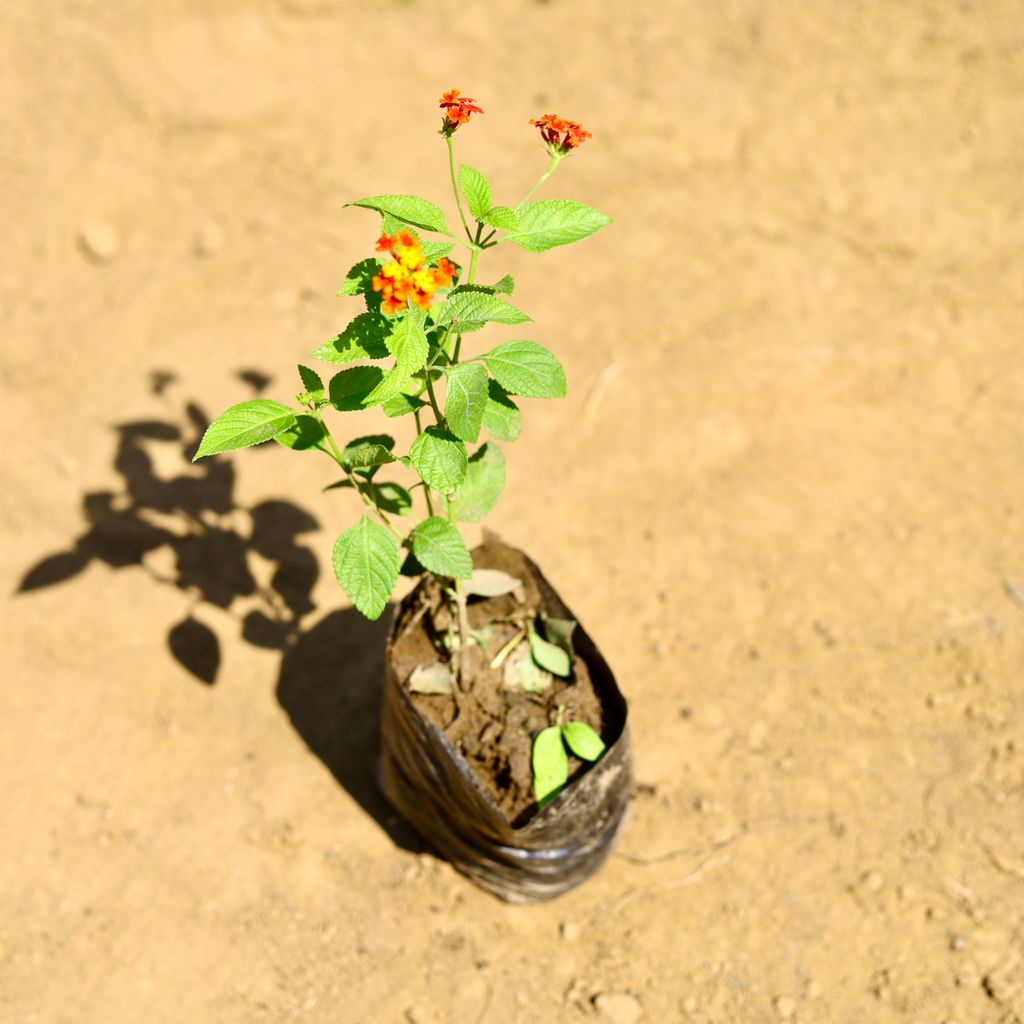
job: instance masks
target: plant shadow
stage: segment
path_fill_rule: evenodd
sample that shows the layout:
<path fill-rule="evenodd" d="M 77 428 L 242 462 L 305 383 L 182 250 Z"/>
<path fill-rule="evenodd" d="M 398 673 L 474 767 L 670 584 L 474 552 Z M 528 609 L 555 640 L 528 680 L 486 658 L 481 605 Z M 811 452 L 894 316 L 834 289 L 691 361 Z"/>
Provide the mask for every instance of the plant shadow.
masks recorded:
<path fill-rule="evenodd" d="M 216 457 L 190 462 L 209 421 L 203 409 L 193 401 L 174 399 L 176 375 L 161 369 L 150 375 L 150 392 L 168 409 L 165 417 L 115 424 L 118 441 L 113 465 L 122 480 L 118 489 L 89 492 L 81 498 L 85 529 L 66 549 L 49 554 L 27 570 L 17 589 L 18 595 L 68 582 L 98 561 L 117 571 L 132 568 L 146 572 L 155 583 L 177 589 L 185 596 L 186 614 L 167 629 L 167 652 L 201 684 L 214 686 L 223 663 L 221 639 L 204 618 L 208 608 L 222 609 L 238 621 L 240 637 L 251 645 L 282 652 L 276 696 L 296 731 L 339 782 L 401 848 L 419 850 L 423 846 L 389 806 L 375 785 L 379 743 L 378 719 L 384 670 L 383 649 L 389 615 L 370 623 L 353 609 L 335 610 L 310 623 L 316 607 L 311 596 L 320 574 L 318 559 L 300 538 L 320 528 L 313 514 L 290 500 L 271 499 L 246 507 L 235 498 L 236 472 L 230 458 Z M 236 375 L 258 395 L 271 381 L 263 373 L 246 368 Z"/>
<path fill-rule="evenodd" d="M 351 607 L 330 612 L 301 634 L 283 653 L 276 692 L 278 700 L 302 739 L 364 810 L 377 821 L 399 847 L 409 850 L 423 850 L 423 843 L 383 797 L 376 782 L 380 750 L 379 720 L 384 669 L 384 645 L 393 612 L 390 606 L 383 616 L 372 623 Z"/>

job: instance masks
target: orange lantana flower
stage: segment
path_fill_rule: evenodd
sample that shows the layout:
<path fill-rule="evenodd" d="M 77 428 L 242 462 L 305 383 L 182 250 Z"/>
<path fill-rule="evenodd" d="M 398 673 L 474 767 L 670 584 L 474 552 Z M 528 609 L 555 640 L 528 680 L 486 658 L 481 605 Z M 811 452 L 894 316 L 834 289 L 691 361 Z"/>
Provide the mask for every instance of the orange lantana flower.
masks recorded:
<path fill-rule="evenodd" d="M 531 120 L 531 124 L 540 128 L 541 134 L 543 139 L 550 149 L 563 155 L 592 137 L 592 133 L 583 129 L 581 125 L 576 122 L 549 113 L 540 118 Z"/>
<path fill-rule="evenodd" d="M 473 113 L 484 113 L 482 109 L 474 103 L 473 99 L 468 97 L 462 97 L 459 89 L 453 88 L 442 95 L 438 105 L 445 111 L 442 132 L 447 135 L 451 134 L 457 129 L 459 125 L 467 123 Z"/>
<path fill-rule="evenodd" d="M 387 314 L 393 315 L 403 311 L 410 300 L 422 310 L 429 309 L 435 290 L 449 287 L 457 274 L 457 266 L 442 257 L 434 267 L 427 263 L 421 241 L 414 232 L 403 230 L 391 235 L 381 235 L 376 244 L 377 251 L 390 253 L 393 257 L 372 280 L 372 288 L 382 296 L 381 308 Z"/>

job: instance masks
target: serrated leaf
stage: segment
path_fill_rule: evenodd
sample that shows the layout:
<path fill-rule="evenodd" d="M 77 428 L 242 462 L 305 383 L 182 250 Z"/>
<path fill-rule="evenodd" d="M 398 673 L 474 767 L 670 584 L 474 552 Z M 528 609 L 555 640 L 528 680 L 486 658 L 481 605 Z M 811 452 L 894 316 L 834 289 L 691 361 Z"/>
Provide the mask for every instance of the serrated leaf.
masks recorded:
<path fill-rule="evenodd" d="M 481 446 L 468 461 L 464 483 L 456 492 L 452 502 L 455 517 L 458 521 L 475 523 L 482 521 L 495 505 L 505 485 L 505 456 L 495 444 L 488 442 Z"/>
<path fill-rule="evenodd" d="M 428 695 L 443 695 L 452 693 L 453 684 L 450 666 L 439 662 L 426 666 L 417 666 L 411 673 L 407 682 L 407 688 L 412 692 Z"/>
<path fill-rule="evenodd" d="M 372 279 L 379 273 L 381 264 L 377 258 L 371 257 L 361 261 L 353 266 L 348 272 L 344 281 L 338 292 L 338 296 L 351 296 L 372 291 Z"/>
<path fill-rule="evenodd" d="M 468 464 L 465 444 L 454 435 L 437 427 L 429 427 L 416 438 L 408 453 L 413 466 L 428 486 L 446 495 L 455 492 L 466 479 Z"/>
<path fill-rule="evenodd" d="M 542 806 L 551 800 L 568 780 L 568 758 L 564 747 L 560 726 L 551 726 L 541 731 L 534 740 L 531 759 L 532 765 L 534 792 L 538 803 Z"/>
<path fill-rule="evenodd" d="M 336 364 L 343 364 L 366 359 L 382 359 L 388 357 L 389 351 L 386 341 L 391 332 L 392 323 L 380 312 L 369 311 L 357 315 L 341 333 L 311 354 L 313 358 Z"/>
<path fill-rule="evenodd" d="M 406 223 L 396 218 L 389 214 L 383 213 L 381 221 L 381 234 L 386 235 L 392 235 L 403 229 L 407 226 Z"/>
<path fill-rule="evenodd" d="M 331 380 L 328 387 L 328 393 L 330 404 L 340 411 L 349 411 L 364 408 L 364 402 L 373 391 L 380 386 L 385 377 L 384 371 L 379 366 L 357 366 L 338 372 Z"/>
<path fill-rule="evenodd" d="M 286 447 L 296 450 L 316 449 L 326 451 L 324 443 L 325 433 L 322 423 L 314 417 L 306 414 L 298 414 L 294 425 L 282 433 L 275 436 L 274 440 Z"/>
<path fill-rule="evenodd" d="M 423 311 L 411 310 L 392 323 L 390 333 L 385 340 L 389 350 L 396 360 L 396 367 L 408 377 L 420 370 L 426 362 L 429 348 L 424 326 L 426 315 Z"/>
<path fill-rule="evenodd" d="M 358 610 L 369 619 L 377 619 L 386 606 L 399 575 L 400 556 L 397 543 L 384 527 L 364 516 L 357 524 L 338 537 L 333 549 L 333 565 L 336 577 Z"/>
<path fill-rule="evenodd" d="M 567 652 L 561 648 L 541 638 L 535 630 L 531 629 L 529 633 L 529 639 L 531 654 L 534 660 L 539 666 L 556 675 L 566 678 L 571 674 L 571 659 Z"/>
<path fill-rule="evenodd" d="M 520 221 L 515 211 L 507 207 L 501 206 L 496 206 L 487 211 L 485 215 L 480 219 L 489 226 L 502 230 L 510 232 L 518 231 L 520 227 Z"/>
<path fill-rule="evenodd" d="M 319 392 L 322 398 L 324 387 L 323 382 L 319 375 L 313 370 L 305 366 L 300 364 L 298 370 L 301 382 L 307 393 L 313 395 Z"/>
<path fill-rule="evenodd" d="M 396 483 L 390 482 L 370 483 L 369 489 L 378 507 L 385 513 L 397 515 L 405 515 L 412 509 L 412 496 L 405 488 Z"/>
<path fill-rule="evenodd" d="M 391 451 L 395 443 L 394 439 L 387 435 L 369 435 L 364 437 L 357 438 L 347 444 L 342 454 L 345 465 L 352 469 L 373 467 L 397 461 Z"/>
<path fill-rule="evenodd" d="M 512 394 L 535 398 L 551 398 L 564 397 L 566 390 L 566 380 L 564 370 L 555 356 L 543 346 L 530 341 L 516 340 L 499 346 L 481 357 L 503 389 Z"/>
<path fill-rule="evenodd" d="M 522 581 L 500 570 L 480 568 L 474 570 L 471 577 L 464 587 L 464 592 L 467 596 L 496 597 L 511 593 L 522 587 Z"/>
<path fill-rule="evenodd" d="M 363 401 L 363 406 L 367 408 L 387 402 L 403 391 L 410 379 L 409 375 L 400 367 L 396 367 L 383 375 L 382 379 L 374 389 L 366 395 Z"/>
<path fill-rule="evenodd" d="M 448 242 L 422 241 L 421 244 L 423 251 L 425 260 L 429 263 L 436 263 L 440 258 L 448 255 L 454 247 L 454 243 Z"/>
<path fill-rule="evenodd" d="M 206 456 L 251 446 L 272 439 L 296 424 L 296 413 L 280 403 L 267 399 L 254 399 L 234 405 L 215 419 L 206 430 L 192 461 Z"/>
<path fill-rule="evenodd" d="M 456 527 L 440 516 L 432 516 L 419 524 L 411 533 L 412 550 L 419 563 L 432 573 L 456 579 L 467 579 L 473 574 L 472 559 L 464 541 Z"/>
<path fill-rule="evenodd" d="M 506 294 L 510 296 L 514 293 L 515 282 L 512 275 L 506 275 L 498 281 L 492 287 L 495 292 Z"/>
<path fill-rule="evenodd" d="M 390 418 L 396 418 L 414 412 L 423 407 L 426 403 L 420 399 L 400 392 L 382 404 L 382 408 L 386 416 Z"/>
<path fill-rule="evenodd" d="M 488 387 L 488 398 L 485 408 L 482 424 L 484 430 L 495 440 L 514 442 L 521 434 L 521 412 L 504 389 L 494 380 L 490 380 Z"/>
<path fill-rule="evenodd" d="M 446 370 L 445 420 L 450 430 L 465 441 L 477 442 L 488 398 L 488 372 L 482 364 L 469 362 L 457 365 Z"/>
<path fill-rule="evenodd" d="M 446 300 L 434 313 L 434 322 L 446 326 L 454 321 L 456 331 L 465 333 L 481 329 L 486 323 L 491 322 L 510 325 L 528 322 L 531 318 L 500 297 L 490 292 L 470 286 L 460 286 L 452 291 Z"/>
<path fill-rule="evenodd" d="M 459 184 L 470 211 L 475 219 L 482 220 L 491 207 L 492 198 L 490 186 L 485 176 L 477 170 L 467 165 L 462 165 L 459 170 Z"/>
<path fill-rule="evenodd" d="M 583 760 L 593 762 L 599 759 L 606 750 L 606 746 L 597 733 L 589 726 L 581 722 L 572 722 L 562 726 L 562 733 L 565 742 L 573 753 Z"/>
<path fill-rule="evenodd" d="M 518 227 L 506 237 L 530 252 L 543 252 L 555 247 L 573 243 L 589 236 L 610 222 L 610 218 L 585 204 L 570 200 L 548 199 L 527 204 L 517 209 Z"/>
<path fill-rule="evenodd" d="M 436 204 L 416 196 L 398 194 L 369 197 L 347 205 L 372 209 L 410 225 L 428 230 L 446 233 L 450 233 L 445 220 L 443 212 Z"/>

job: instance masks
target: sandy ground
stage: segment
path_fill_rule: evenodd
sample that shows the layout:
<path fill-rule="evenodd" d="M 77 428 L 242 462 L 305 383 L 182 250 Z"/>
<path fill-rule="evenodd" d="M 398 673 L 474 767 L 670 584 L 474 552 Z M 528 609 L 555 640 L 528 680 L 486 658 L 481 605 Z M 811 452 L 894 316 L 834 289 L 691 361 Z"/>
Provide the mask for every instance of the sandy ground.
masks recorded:
<path fill-rule="evenodd" d="M 1002 1024 L 1024 1021 L 1024 411 L 1024 20 L 1018 3 L 606 3 L 563 0 L 453 4 L 338 0 L 6 0 L 0 14 L 2 444 L 3 700 L 0 716 L 0 1019 L 13 1022 L 665 1022 L 875 1022 Z M 186 464 L 198 420 L 254 393 L 291 396 L 293 365 L 345 323 L 353 308 L 333 295 L 347 267 L 367 252 L 377 221 L 342 202 L 381 191 L 447 195 L 434 102 L 455 84 L 488 110 L 458 138 L 462 154 L 511 199 L 539 174 L 545 158 L 528 118 L 555 109 L 595 132 L 546 189 L 603 208 L 615 225 L 573 250 L 487 254 L 495 275 L 516 274 L 517 300 L 568 367 L 570 398 L 530 404 L 493 527 L 531 552 L 604 648 L 630 700 L 640 787 L 623 841 L 601 876 L 552 905 L 502 906 L 424 851 L 378 796 L 372 779 L 381 628 L 360 624 L 328 571 L 329 545 L 357 514 L 350 495 L 322 492 L 324 466 L 279 448 L 242 454 L 215 472 Z"/>

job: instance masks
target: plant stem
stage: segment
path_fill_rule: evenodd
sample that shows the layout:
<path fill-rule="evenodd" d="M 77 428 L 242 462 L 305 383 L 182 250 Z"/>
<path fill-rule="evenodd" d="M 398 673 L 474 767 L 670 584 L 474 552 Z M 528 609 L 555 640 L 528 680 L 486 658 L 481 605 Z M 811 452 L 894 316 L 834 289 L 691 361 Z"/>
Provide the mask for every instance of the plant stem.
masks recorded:
<path fill-rule="evenodd" d="M 405 539 L 401 533 L 392 525 L 385 514 L 376 503 L 363 489 L 359 480 L 345 463 L 343 455 L 331 432 L 318 409 L 314 409 L 313 413 L 323 429 L 331 450 L 330 454 L 334 460 L 344 472 L 365 505 L 376 513 L 382 523 L 397 540 L 400 546 L 404 543 Z"/>
<path fill-rule="evenodd" d="M 444 419 L 438 406 L 434 392 L 429 370 L 428 371 L 425 378 L 428 396 L 432 410 L 435 416 L 436 422 L 439 428 L 443 428 Z"/>
<path fill-rule="evenodd" d="M 460 192 L 457 184 L 454 163 L 454 159 L 453 144 L 451 136 L 447 134 L 446 139 L 448 151 L 449 165 L 452 188 L 456 201 L 458 211 L 461 222 L 471 245 L 473 245 L 473 235 L 469 228 L 463 209 Z"/>
<path fill-rule="evenodd" d="M 548 167 L 538 180 L 521 201 L 520 206 L 526 203 L 547 179 L 552 173 L 564 156 L 564 154 L 553 153 Z"/>

